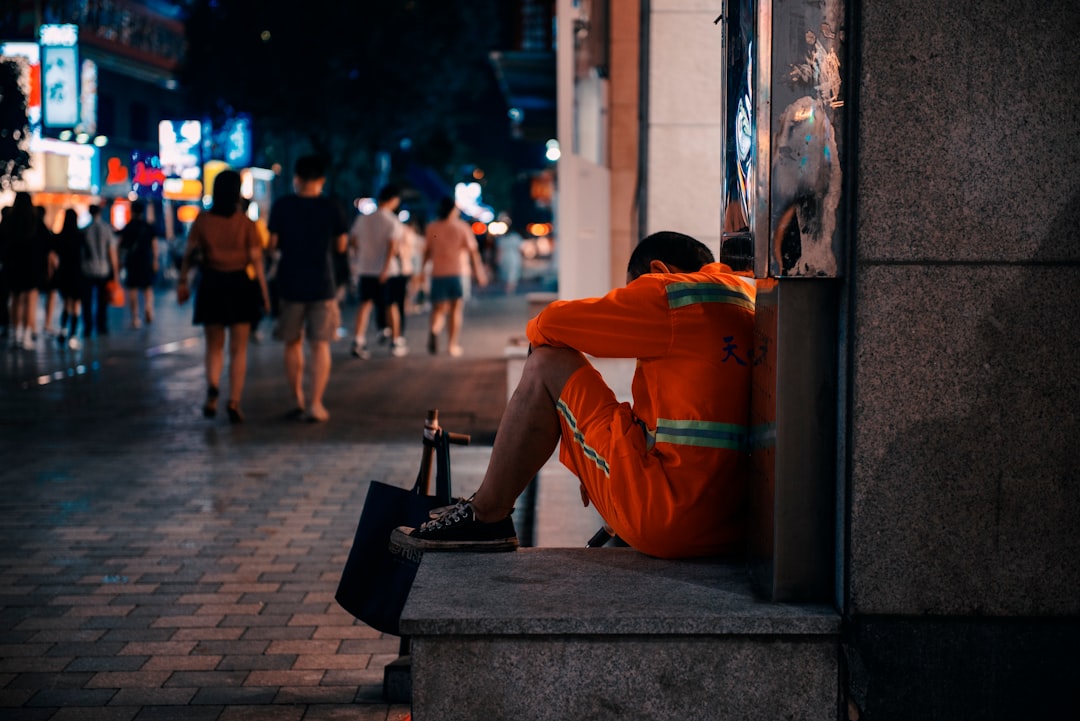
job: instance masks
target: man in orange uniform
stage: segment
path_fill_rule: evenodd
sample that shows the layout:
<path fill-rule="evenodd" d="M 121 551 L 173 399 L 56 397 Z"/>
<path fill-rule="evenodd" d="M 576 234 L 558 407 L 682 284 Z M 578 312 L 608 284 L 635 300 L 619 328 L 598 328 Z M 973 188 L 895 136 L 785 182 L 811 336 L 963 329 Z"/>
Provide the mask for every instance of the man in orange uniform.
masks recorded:
<path fill-rule="evenodd" d="M 608 525 L 631 546 L 650 555 L 667 558 L 732 555 L 742 548 L 752 340 L 755 299 L 754 284 L 714 260 L 707 246 L 681 233 L 663 232 L 646 237 L 633 252 L 628 269 L 628 284 L 600 298 L 553 302 L 527 325 L 532 350 L 521 380 L 503 416 L 484 481 L 473 497 L 442 510 L 420 528 L 398 528 L 391 537 L 394 546 L 424 550 L 512 550 L 518 543 L 510 515 L 515 501 L 561 441 L 560 460 L 580 478 L 583 502 L 592 502 Z M 632 387 L 634 406 L 619 402 L 584 355 L 638 358 Z"/>

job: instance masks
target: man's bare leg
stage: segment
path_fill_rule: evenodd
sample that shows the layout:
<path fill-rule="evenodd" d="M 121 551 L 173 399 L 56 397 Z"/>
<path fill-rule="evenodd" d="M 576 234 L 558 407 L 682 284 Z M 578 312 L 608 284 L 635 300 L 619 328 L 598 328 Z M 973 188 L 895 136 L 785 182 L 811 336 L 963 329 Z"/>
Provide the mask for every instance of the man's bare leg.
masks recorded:
<path fill-rule="evenodd" d="M 354 338 L 360 339 L 362 343 L 366 341 L 366 335 L 369 318 L 374 302 L 371 300 L 366 300 L 361 303 L 356 316 L 354 324 Z"/>
<path fill-rule="evenodd" d="M 482 522 L 495 522 L 510 514 L 518 497 L 555 450 L 561 434 L 560 423 L 556 405 L 564 385 L 574 372 L 589 363 L 582 354 L 574 349 L 546 347 L 535 348 L 526 362 L 522 377 L 503 414 L 485 476 L 471 503 L 477 519 Z"/>
<path fill-rule="evenodd" d="M 302 409 L 305 405 L 305 401 L 303 389 L 303 379 L 304 361 L 302 343 L 302 338 L 295 341 L 286 343 L 284 350 L 284 359 L 287 383 L 294 396 L 296 408 Z"/>
<path fill-rule="evenodd" d="M 329 419 L 329 414 L 323 404 L 323 396 L 328 383 L 331 369 L 331 356 L 330 345 L 328 341 L 312 341 L 310 345 L 311 356 L 310 360 L 312 380 L 311 403 L 309 413 L 312 418 L 318 421 L 325 421 Z"/>
<path fill-rule="evenodd" d="M 460 354 L 461 350 L 459 340 L 464 310 L 464 298 L 458 298 L 451 301 L 448 316 L 448 343 L 451 354 Z"/>

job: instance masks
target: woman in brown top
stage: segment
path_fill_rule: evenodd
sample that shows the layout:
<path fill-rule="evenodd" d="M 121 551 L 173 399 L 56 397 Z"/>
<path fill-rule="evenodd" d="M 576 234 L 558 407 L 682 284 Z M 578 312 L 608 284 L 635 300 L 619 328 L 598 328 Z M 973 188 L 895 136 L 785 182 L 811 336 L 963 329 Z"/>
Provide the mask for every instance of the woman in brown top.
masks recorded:
<path fill-rule="evenodd" d="M 214 183 L 212 209 L 198 216 L 192 226 L 181 265 L 177 291 L 178 301 L 182 303 L 189 297 L 188 276 L 193 265 L 199 265 L 201 272 L 195 302 L 194 323 L 204 325 L 206 338 L 206 371 L 208 387 L 203 413 L 209 419 L 216 415 L 220 378 L 223 371 L 226 330 L 229 337 L 229 398 L 227 409 L 230 422 L 237 423 L 244 421 L 239 405 L 245 379 L 247 348 L 252 327 L 262 312 L 269 310 L 269 299 L 262 261 L 262 245 L 256 225 L 239 210 L 241 176 L 231 169 L 218 174 Z"/>

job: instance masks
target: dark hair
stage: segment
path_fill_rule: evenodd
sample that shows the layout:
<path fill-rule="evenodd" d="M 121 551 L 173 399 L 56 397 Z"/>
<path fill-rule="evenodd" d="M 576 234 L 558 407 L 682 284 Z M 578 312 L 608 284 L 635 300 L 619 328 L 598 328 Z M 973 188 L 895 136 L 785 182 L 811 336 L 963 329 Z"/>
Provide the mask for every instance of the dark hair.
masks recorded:
<path fill-rule="evenodd" d="M 394 198 L 400 197 L 401 191 L 399 187 L 393 184 L 387 184 L 379 191 L 377 198 L 377 202 L 381 204 Z"/>
<path fill-rule="evenodd" d="M 298 158 L 294 165 L 294 175 L 304 181 L 318 180 L 324 178 L 326 174 L 326 165 L 322 158 L 318 155 L 310 154 Z"/>
<path fill-rule="evenodd" d="M 696 272 L 703 266 L 715 260 L 711 250 L 701 242 L 687 235 L 671 231 L 662 231 L 647 236 L 635 248 L 629 261 L 627 271 L 629 277 L 633 279 L 650 272 L 650 263 L 655 259 L 685 272 Z"/>
<path fill-rule="evenodd" d="M 241 185 L 241 176 L 235 170 L 226 170 L 219 172 L 214 181 L 211 213 L 222 216 L 231 216 L 239 210 L 239 205 Z"/>
<path fill-rule="evenodd" d="M 62 234 L 67 235 L 73 234 L 79 232 L 78 221 L 78 214 L 73 208 L 67 208 L 64 213 L 64 220 L 61 232 Z"/>
<path fill-rule="evenodd" d="M 130 208 L 132 216 L 140 216 L 144 214 L 146 210 L 146 202 L 140 199 L 132 202 Z"/>
<path fill-rule="evenodd" d="M 36 232 L 38 221 L 35 208 L 30 194 L 24 191 L 20 191 L 16 194 L 10 210 L 4 217 L 5 231 L 11 233 L 10 237 L 17 238 L 21 242 L 31 240 Z"/>
<path fill-rule="evenodd" d="M 96 204 L 90 204 L 88 210 L 89 214 L 93 217 L 97 217 L 100 213 L 102 209 L 100 205 Z"/>
<path fill-rule="evenodd" d="M 726 264 L 734 271 L 749 271 L 753 270 L 754 251 L 751 237 L 731 237 L 722 243 L 720 251 L 720 261 Z"/>
<path fill-rule="evenodd" d="M 440 219 L 445 219 L 449 217 L 456 206 L 454 199 L 447 196 L 440 199 L 437 209 L 437 217 Z"/>

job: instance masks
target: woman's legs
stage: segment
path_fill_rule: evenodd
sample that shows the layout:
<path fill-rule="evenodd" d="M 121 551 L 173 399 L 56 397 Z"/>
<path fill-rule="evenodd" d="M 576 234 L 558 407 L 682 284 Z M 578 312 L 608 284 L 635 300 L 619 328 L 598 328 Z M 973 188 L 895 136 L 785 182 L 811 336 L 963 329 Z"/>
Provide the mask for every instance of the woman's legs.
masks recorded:
<path fill-rule="evenodd" d="M 37 289 L 31 289 L 16 293 L 13 305 L 13 313 L 15 317 L 16 333 L 16 342 L 20 342 L 25 349 L 32 349 L 34 345 L 34 334 L 36 326 L 36 307 L 39 301 Z"/>
<path fill-rule="evenodd" d="M 226 330 L 224 325 L 209 324 L 205 326 L 206 344 L 206 374 L 208 385 L 218 387 L 224 366 L 224 350 Z"/>
<path fill-rule="evenodd" d="M 39 302 L 39 293 L 37 289 L 32 289 L 27 292 L 25 304 L 25 323 L 27 330 L 31 335 L 31 340 L 36 330 L 36 315 Z"/>
<path fill-rule="evenodd" d="M 69 327 L 68 336 L 69 334 L 69 344 L 73 346 L 78 346 L 77 335 L 79 324 L 81 306 L 80 299 L 73 297 L 65 298 L 65 309 L 67 312 Z M 73 339 L 76 342 L 72 343 Z"/>
<path fill-rule="evenodd" d="M 45 291 L 45 313 L 43 325 L 43 329 L 46 333 L 51 332 L 53 319 L 55 310 L 56 300 L 58 293 L 57 289 L 50 289 Z"/>
<path fill-rule="evenodd" d="M 138 301 L 139 289 L 133 288 L 126 289 L 127 298 L 131 319 L 131 325 L 133 328 L 137 328 L 141 327 L 141 321 L 139 315 Z"/>
<path fill-rule="evenodd" d="M 154 299 L 152 286 L 142 290 L 143 296 L 143 314 L 145 322 L 149 324 L 153 322 L 154 313 L 153 302 Z"/>
<path fill-rule="evenodd" d="M 241 423 L 244 419 L 239 407 L 246 376 L 247 352 L 251 330 L 251 325 L 247 323 L 240 323 L 229 326 L 229 400 L 227 406 L 228 417 L 231 423 Z"/>
<path fill-rule="evenodd" d="M 19 346 L 23 344 L 27 330 L 25 326 L 25 312 L 23 308 L 26 291 L 16 291 L 12 293 L 11 304 L 11 310 L 12 324 L 15 329 L 15 333 L 12 339 L 12 345 Z"/>
<path fill-rule="evenodd" d="M 242 396 L 246 375 L 247 353 L 251 329 L 251 325 L 247 323 L 240 323 L 229 326 L 229 403 L 238 405 Z"/>

